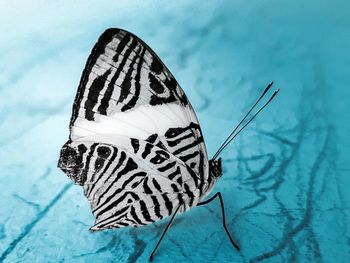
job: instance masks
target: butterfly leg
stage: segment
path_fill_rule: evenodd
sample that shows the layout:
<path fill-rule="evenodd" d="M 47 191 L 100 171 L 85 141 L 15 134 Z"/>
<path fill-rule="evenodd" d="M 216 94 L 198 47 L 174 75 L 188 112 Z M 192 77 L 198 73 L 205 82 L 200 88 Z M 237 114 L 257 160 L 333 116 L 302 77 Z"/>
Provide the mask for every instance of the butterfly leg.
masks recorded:
<path fill-rule="evenodd" d="M 239 251 L 240 249 L 236 242 L 233 239 L 230 234 L 226 225 L 226 220 L 225 213 L 224 204 L 222 196 L 220 192 L 217 192 L 214 196 L 207 200 L 199 203 L 198 202 L 197 206 L 201 206 L 209 203 L 216 199 L 218 196 L 221 204 L 222 218 L 223 226 L 233 246 Z"/>
<path fill-rule="evenodd" d="M 165 234 L 171 225 L 178 211 L 182 204 L 180 204 L 177 208 L 173 215 L 172 216 L 168 224 L 162 234 L 161 237 L 155 247 L 149 259 L 149 261 L 152 261 L 155 253 L 164 236 L 165 236 Z"/>

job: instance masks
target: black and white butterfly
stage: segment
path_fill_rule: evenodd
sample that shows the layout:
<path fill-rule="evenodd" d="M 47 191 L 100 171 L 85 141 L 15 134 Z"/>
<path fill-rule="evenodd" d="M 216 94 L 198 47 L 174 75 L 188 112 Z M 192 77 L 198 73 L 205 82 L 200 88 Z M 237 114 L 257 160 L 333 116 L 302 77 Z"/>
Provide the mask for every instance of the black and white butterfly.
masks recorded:
<path fill-rule="evenodd" d="M 171 219 L 150 258 L 152 258 L 156 249 L 177 213 L 182 213 L 193 207 L 206 204 L 219 197 L 222 210 L 224 228 L 233 246 L 239 249 L 226 227 L 223 200 L 219 192 L 209 199 L 204 200 L 212 190 L 216 181 L 222 174 L 221 158 L 217 159 L 219 153 L 256 115 L 239 128 L 251 111 L 269 89 L 272 83 L 266 88 L 263 94 L 219 149 L 212 159 L 208 160 L 207 152 L 199 123 L 191 104 L 173 76 L 152 49 L 136 36 L 122 29 L 107 29 L 100 37 L 93 49 L 84 69 L 73 106 L 73 111 L 70 123 L 70 138 L 62 147 L 58 166 L 77 184 L 83 186 L 84 193 L 90 202 L 92 211 L 96 219 L 92 231 L 131 226 L 136 227 L 153 223 L 172 215 Z M 276 91 L 270 99 L 256 114 L 275 96 Z"/>

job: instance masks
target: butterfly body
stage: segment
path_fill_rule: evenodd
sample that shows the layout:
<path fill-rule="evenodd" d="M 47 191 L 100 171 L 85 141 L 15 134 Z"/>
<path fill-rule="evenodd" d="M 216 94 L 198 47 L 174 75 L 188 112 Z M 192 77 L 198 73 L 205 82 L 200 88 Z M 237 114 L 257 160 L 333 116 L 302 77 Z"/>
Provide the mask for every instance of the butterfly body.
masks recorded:
<path fill-rule="evenodd" d="M 131 226 L 135 227 L 147 225 L 171 216 L 170 220 L 150 257 L 152 259 L 161 241 L 177 214 L 186 211 L 195 206 L 203 206 L 219 198 L 221 209 L 223 226 L 233 247 L 239 251 L 239 247 L 230 234 L 226 224 L 223 198 L 220 192 L 215 193 L 211 198 L 204 200 L 211 192 L 217 180 L 222 174 L 221 158 L 216 159 L 222 151 L 269 103 L 279 91 L 274 92 L 270 99 L 244 124 L 248 116 L 274 83 L 269 84 L 260 97 L 215 153 L 212 159 L 208 160 L 206 148 L 197 117 L 185 94 L 171 73 L 151 48 L 135 35 L 124 30 L 111 28 L 105 31 L 100 37 L 89 57 L 82 75 L 74 103 L 70 123 L 70 135 L 68 141 L 62 147 L 58 165 L 74 183 L 82 186 L 96 220 L 90 230 L 94 231 Z"/>

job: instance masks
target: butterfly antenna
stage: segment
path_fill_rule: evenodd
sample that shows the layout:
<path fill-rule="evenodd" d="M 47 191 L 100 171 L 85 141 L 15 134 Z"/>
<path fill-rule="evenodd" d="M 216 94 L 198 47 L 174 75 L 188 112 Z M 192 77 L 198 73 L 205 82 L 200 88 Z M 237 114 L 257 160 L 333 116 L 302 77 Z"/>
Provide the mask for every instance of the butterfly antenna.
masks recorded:
<path fill-rule="evenodd" d="M 256 112 L 253 116 L 243 127 L 238 130 L 238 129 L 248 116 L 255 107 L 265 95 L 274 83 L 272 81 L 265 89 L 263 93 L 246 114 L 244 117 L 234 129 L 222 144 L 214 155 L 212 159 L 216 159 L 217 157 L 222 151 L 238 134 L 255 118 L 271 101 L 276 95 L 279 91 L 279 89 L 273 93 L 273 94 L 267 102 Z M 238 131 L 237 132 L 237 133 L 234 132 Z"/>
<path fill-rule="evenodd" d="M 239 127 L 244 121 L 250 113 L 260 101 L 268 91 L 273 84 L 273 82 L 272 82 L 265 88 L 264 92 L 263 92 L 255 103 L 246 114 L 244 117 L 238 124 L 231 133 L 222 144 L 217 151 L 213 158 L 214 160 L 217 156 L 218 152 L 220 152 L 222 148 Z"/>
<path fill-rule="evenodd" d="M 238 124 L 226 139 L 222 144 L 214 155 L 213 159 L 215 159 L 218 155 L 219 151 L 220 153 L 223 147 L 224 147 L 226 143 L 230 138 L 236 131 L 244 121 L 251 112 L 264 96 L 266 94 L 273 84 L 273 82 L 271 82 L 265 89 L 263 93 L 262 93 L 258 99 L 246 114 L 244 117 Z"/>

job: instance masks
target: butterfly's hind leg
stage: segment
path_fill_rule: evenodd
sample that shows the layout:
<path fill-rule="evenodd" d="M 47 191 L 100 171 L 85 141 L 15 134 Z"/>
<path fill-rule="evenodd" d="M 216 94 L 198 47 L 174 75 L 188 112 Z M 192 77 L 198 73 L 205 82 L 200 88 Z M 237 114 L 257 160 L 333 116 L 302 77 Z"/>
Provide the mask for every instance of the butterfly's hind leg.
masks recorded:
<path fill-rule="evenodd" d="M 222 214 L 222 220 L 223 226 L 233 246 L 239 251 L 240 249 L 238 245 L 233 239 L 230 234 L 226 225 L 226 220 L 225 213 L 224 204 L 222 196 L 220 192 L 217 192 L 216 194 L 209 199 L 205 201 L 198 203 L 197 206 L 200 206 L 205 205 L 211 202 L 217 198 L 218 197 L 220 201 Z"/>
<path fill-rule="evenodd" d="M 180 204 L 177 208 L 173 215 L 172 216 L 168 224 L 162 234 L 161 237 L 157 243 L 153 251 L 150 256 L 149 261 L 152 261 L 155 253 L 158 247 L 161 242 L 167 231 L 171 225 L 182 204 Z"/>

